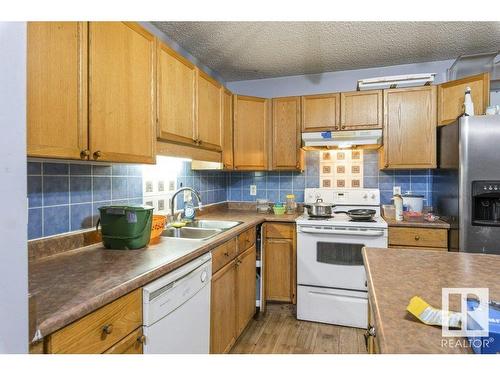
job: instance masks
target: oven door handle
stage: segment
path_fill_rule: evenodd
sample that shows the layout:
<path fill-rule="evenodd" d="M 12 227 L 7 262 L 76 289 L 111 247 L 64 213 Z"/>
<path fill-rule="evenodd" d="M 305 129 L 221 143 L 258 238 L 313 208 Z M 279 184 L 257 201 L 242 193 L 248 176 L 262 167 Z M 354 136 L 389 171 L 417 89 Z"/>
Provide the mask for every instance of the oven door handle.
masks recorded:
<path fill-rule="evenodd" d="M 384 233 L 384 231 L 376 230 L 368 230 L 364 231 L 352 230 L 328 230 L 312 228 L 302 227 L 299 232 L 310 233 L 325 234 L 338 235 L 342 235 L 365 236 L 382 236 Z"/>

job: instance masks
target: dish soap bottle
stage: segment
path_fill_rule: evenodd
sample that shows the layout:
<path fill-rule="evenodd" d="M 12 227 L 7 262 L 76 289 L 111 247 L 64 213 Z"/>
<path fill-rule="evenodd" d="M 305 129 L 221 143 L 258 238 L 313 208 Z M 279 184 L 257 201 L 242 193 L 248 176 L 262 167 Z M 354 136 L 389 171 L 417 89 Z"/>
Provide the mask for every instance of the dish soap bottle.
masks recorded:
<path fill-rule="evenodd" d="M 466 87 L 464 101 L 463 105 L 464 107 L 464 116 L 474 116 L 474 105 L 471 96 L 471 89 L 470 87 Z"/>
<path fill-rule="evenodd" d="M 195 208 L 193 204 L 192 199 L 190 199 L 184 203 L 184 210 L 183 215 L 185 220 L 186 219 L 190 221 L 193 221 L 195 217 L 196 213 Z"/>

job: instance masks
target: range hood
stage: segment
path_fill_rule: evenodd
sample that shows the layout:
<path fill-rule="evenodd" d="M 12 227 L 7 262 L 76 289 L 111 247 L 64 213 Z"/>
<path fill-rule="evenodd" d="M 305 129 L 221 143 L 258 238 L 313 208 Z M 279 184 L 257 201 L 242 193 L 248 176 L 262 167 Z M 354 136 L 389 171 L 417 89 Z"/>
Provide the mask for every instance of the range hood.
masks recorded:
<path fill-rule="evenodd" d="M 377 89 L 386 89 L 410 87 L 428 85 L 433 84 L 436 73 L 424 73 L 420 74 L 400 75 L 393 76 L 379 77 L 357 80 L 357 87 L 358 91 L 370 90 Z"/>
<path fill-rule="evenodd" d="M 337 149 L 357 147 L 366 148 L 380 148 L 382 141 L 382 130 L 358 130 L 356 131 L 319 132 L 309 133 L 302 133 L 303 148 L 306 150 L 323 149 Z"/>

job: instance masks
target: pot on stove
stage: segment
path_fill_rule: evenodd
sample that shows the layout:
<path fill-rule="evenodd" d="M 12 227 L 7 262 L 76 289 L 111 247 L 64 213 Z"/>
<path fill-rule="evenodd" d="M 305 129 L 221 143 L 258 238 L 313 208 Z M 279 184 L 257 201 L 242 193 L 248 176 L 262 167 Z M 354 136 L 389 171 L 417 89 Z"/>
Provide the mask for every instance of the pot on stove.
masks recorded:
<path fill-rule="evenodd" d="M 334 204 L 324 203 L 322 199 L 318 198 L 315 203 L 309 204 L 305 204 L 304 206 L 307 211 L 308 216 L 323 217 L 331 217 L 333 213 L 333 209 L 335 206 Z"/>

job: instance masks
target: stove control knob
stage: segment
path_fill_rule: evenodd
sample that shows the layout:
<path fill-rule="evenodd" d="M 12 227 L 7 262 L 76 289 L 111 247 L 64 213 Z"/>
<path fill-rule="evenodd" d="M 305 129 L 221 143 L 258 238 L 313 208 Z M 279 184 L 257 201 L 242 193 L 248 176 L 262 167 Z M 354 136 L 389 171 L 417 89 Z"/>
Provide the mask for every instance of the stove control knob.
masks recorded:
<path fill-rule="evenodd" d="M 366 194 L 364 194 L 363 199 L 367 199 L 368 197 L 368 195 Z"/>
<path fill-rule="evenodd" d="M 498 187 L 496 184 L 494 187 L 495 192 L 497 189 L 498 191 Z"/>
<path fill-rule="evenodd" d="M 371 198 L 371 199 L 375 200 L 376 196 L 376 195 L 372 193 Z"/>
<path fill-rule="evenodd" d="M 487 190 L 487 187 L 485 186 L 484 185 L 483 190 Z"/>
<path fill-rule="evenodd" d="M 488 189 L 491 191 L 492 190 L 493 190 L 492 186 L 490 185 Z"/>

